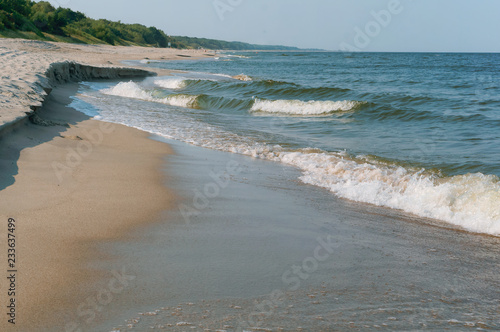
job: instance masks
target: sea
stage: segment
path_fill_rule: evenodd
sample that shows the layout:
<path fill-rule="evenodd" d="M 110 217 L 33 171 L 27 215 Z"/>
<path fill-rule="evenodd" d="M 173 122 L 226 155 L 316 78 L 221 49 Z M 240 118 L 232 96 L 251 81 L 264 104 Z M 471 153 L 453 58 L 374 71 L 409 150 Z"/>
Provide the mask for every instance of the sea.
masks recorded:
<path fill-rule="evenodd" d="M 126 61 L 129 65 L 173 70 L 171 76 L 151 77 L 139 80 L 116 82 L 83 82 L 71 106 L 97 119 L 128 125 L 167 138 L 205 148 L 249 156 L 291 166 L 300 171 L 297 180 L 304 184 L 325 188 L 334 197 L 396 210 L 409 215 L 437 220 L 471 232 L 500 236 L 500 54 L 300 52 L 225 52 L 199 60 L 159 61 L 152 60 Z"/>

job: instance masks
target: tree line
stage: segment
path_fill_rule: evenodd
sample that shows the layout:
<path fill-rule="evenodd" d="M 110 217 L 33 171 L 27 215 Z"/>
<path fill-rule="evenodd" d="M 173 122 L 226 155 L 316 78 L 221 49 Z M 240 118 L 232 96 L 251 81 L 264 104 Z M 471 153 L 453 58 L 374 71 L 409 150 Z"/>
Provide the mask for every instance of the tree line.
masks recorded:
<path fill-rule="evenodd" d="M 72 37 L 75 41 L 90 42 L 100 42 L 113 45 L 144 45 L 160 47 L 168 47 L 169 43 L 173 47 L 184 48 L 184 45 L 155 27 L 149 27 L 139 24 L 127 24 L 101 19 L 97 20 L 89 18 L 83 13 L 60 7 L 56 8 L 46 1 L 35 2 L 30 0 L 0 0 L 0 30 L 10 30 L 32 32 L 43 39 L 47 34 L 65 37 Z"/>
<path fill-rule="evenodd" d="M 292 47 L 265 45 L 256 45 L 238 42 L 231 42 L 202 38 L 171 36 L 154 27 L 149 27 L 139 24 L 126 24 L 102 19 L 96 20 L 88 17 L 83 13 L 66 8 L 56 8 L 46 1 L 35 2 L 30 0 L 0 0 L 0 36 L 12 36 L 1 32 L 27 32 L 27 34 L 21 34 L 20 37 L 27 38 L 35 38 L 45 40 L 53 40 L 50 36 L 58 36 L 63 37 L 63 41 L 86 43 L 101 43 L 113 45 L 132 45 L 162 47 L 187 48 L 194 49 L 198 48 L 222 50 L 298 50 Z M 20 35 L 12 35 L 17 38 Z"/>

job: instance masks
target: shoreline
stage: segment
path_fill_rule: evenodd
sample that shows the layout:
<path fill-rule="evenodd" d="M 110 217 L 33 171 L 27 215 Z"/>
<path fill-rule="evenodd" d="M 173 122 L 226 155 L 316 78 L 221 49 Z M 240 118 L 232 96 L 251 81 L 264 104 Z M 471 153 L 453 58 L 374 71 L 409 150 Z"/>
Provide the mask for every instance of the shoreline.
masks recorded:
<path fill-rule="evenodd" d="M 101 45 L 85 45 L 35 41 L 19 39 L 0 39 L 0 57 L 2 61 L 0 68 L 4 76 L 0 78 L 0 136 L 5 135 L 32 115 L 41 107 L 52 89 L 57 86 L 65 83 L 96 79 L 112 79 L 142 77 L 158 75 L 169 75 L 169 70 L 153 69 L 149 71 L 137 67 L 125 66 L 120 61 L 127 60 L 158 59 L 158 60 L 195 59 L 212 56 L 196 50 L 154 49 L 143 47 L 120 47 Z"/>
<path fill-rule="evenodd" d="M 177 200 L 165 185 L 165 175 L 160 171 L 164 162 L 164 157 L 171 152 L 167 144 L 152 140 L 150 134 L 133 128 L 94 120 L 67 106 L 76 90 L 75 82 L 85 80 L 130 78 L 170 74 L 168 70 L 148 70 L 124 66 L 120 61 L 134 59 L 182 59 L 209 56 L 196 51 L 169 49 L 153 49 L 142 47 L 117 47 L 102 45 L 82 45 L 14 39 L 0 39 L 1 76 L 0 84 L 0 166 L 3 170 L 0 179 L 0 215 L 2 219 L 14 218 L 18 224 L 19 269 L 16 273 L 18 290 L 15 294 L 17 326 L 2 319 L 0 327 L 11 330 L 51 330 L 55 328 L 72 330 L 72 319 L 67 317 L 69 307 L 84 300 L 111 273 L 125 275 L 120 267 L 105 273 L 86 268 L 96 255 L 96 244 L 126 236 L 130 230 L 143 224 L 158 222 L 161 214 Z M 2 261 L 7 262 L 7 250 L 0 254 Z M 0 236 L 7 238 L 7 229 L 0 229 Z M 74 323 L 81 316 L 73 309 Z M 9 300 L 3 293 L 0 297 L 2 304 Z M 1 284 L 2 289 L 7 289 L 5 279 Z"/>
<path fill-rule="evenodd" d="M 0 167 L 3 171 L 0 183 L 0 210 L 2 219 L 15 218 L 18 225 L 19 274 L 18 317 L 20 325 L 11 330 L 46 331 L 109 330 L 126 320 L 132 330 L 144 330 L 153 327 L 183 331 L 186 323 L 217 329 L 225 325 L 248 327 L 257 312 L 255 303 L 273 303 L 272 313 L 261 315 L 261 327 L 275 327 L 277 321 L 290 330 L 307 319 L 306 328 L 355 328 L 388 326 L 397 329 L 426 327 L 412 317 L 424 318 L 430 326 L 446 328 L 469 322 L 457 315 L 466 309 L 473 313 L 476 326 L 496 326 L 488 312 L 495 309 L 497 277 L 493 274 L 498 266 L 498 238 L 435 225 L 430 221 L 388 209 L 336 198 L 323 189 L 295 182 L 298 170 L 272 162 L 200 148 L 160 138 L 130 127 L 94 120 L 67 106 L 78 85 L 69 83 L 55 87 L 31 120 L 27 117 L 7 135 L 0 136 Z M 179 203 L 194 204 L 191 194 L 215 182 L 210 170 L 220 174 L 225 171 L 230 180 L 190 224 L 186 224 Z M 303 281 L 291 272 L 296 264 L 306 270 L 314 258 L 318 266 Z M 316 257 L 315 247 L 326 242 L 332 244 L 324 248 L 328 254 L 324 261 Z M 209 322 L 199 313 L 203 310 L 212 311 Z M 0 260 L 7 261 L 6 250 L 0 250 Z M 59 73 L 61 83 L 72 80 Z M 7 230 L 0 228 L 0 236 L 7 238 Z M 231 161 L 243 167 L 236 172 Z M 0 294 L 1 305 L 8 299 Z M 72 73 L 71 64 L 63 73 Z M 299 291 L 291 289 L 298 281 Z M 285 291 L 277 296 L 272 290 Z"/>
<path fill-rule="evenodd" d="M 0 139 L 1 166 L 3 170 L 0 195 L 1 219 L 15 218 L 18 257 L 17 266 L 17 291 L 15 295 L 17 322 L 14 328 L 3 319 L 0 323 L 1 329 L 30 331 L 63 329 L 78 321 L 79 315 L 74 307 L 103 287 L 100 283 L 112 274 L 127 275 L 118 267 L 110 271 L 99 271 L 89 267 L 89 263 L 103 254 L 97 248 L 99 243 L 127 237 L 130 231 L 142 225 L 158 222 L 162 213 L 170 208 L 177 198 L 165 187 L 165 178 L 161 171 L 165 156 L 172 152 L 167 144 L 150 139 L 150 134 L 130 127 L 93 120 L 79 112 L 67 107 L 70 101 L 69 97 L 76 92 L 75 85 L 67 84 L 54 89 L 41 109 L 37 110 L 37 120 L 25 122 Z M 7 227 L 1 227 L 0 236 L 7 239 Z M 7 263 L 7 249 L 1 251 L 0 258 Z M 7 294 L 2 292 L 0 297 L 2 305 L 8 301 Z M 8 289 L 6 281 L 1 281 L 2 289 Z"/>

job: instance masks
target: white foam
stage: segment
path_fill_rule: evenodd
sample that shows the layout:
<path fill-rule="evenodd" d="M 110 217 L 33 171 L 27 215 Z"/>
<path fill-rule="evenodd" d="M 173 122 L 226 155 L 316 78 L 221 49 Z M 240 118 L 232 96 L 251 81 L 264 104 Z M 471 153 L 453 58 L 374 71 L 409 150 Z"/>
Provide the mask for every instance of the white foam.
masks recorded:
<path fill-rule="evenodd" d="M 146 100 L 150 100 L 153 98 L 151 94 L 142 89 L 137 83 L 131 81 L 129 82 L 121 82 L 112 88 L 101 90 L 105 94 L 124 97 L 138 99 Z"/>
<path fill-rule="evenodd" d="M 151 93 L 145 90 L 139 85 L 137 83 L 130 81 L 132 82 L 122 82 L 111 88 L 100 91 L 105 94 L 110 95 L 137 99 L 154 102 L 161 103 L 169 105 L 182 107 L 193 108 L 197 107 L 197 95 L 186 95 L 180 94 L 174 95 L 170 95 L 164 98 L 158 98 L 154 97 Z"/>
<path fill-rule="evenodd" d="M 186 83 L 185 79 L 176 77 L 171 77 L 173 78 L 166 78 L 158 79 L 154 80 L 154 84 L 158 86 L 166 89 L 175 90 L 181 89 L 186 87 Z"/>
<path fill-rule="evenodd" d="M 252 81 L 252 78 L 247 75 L 243 74 L 238 74 L 240 75 L 233 76 L 233 78 L 238 80 L 245 81 Z"/>
<path fill-rule="evenodd" d="M 218 78 L 227 78 L 232 79 L 234 78 L 230 75 L 219 73 L 199 72 L 192 71 L 194 72 L 190 72 L 190 74 L 194 75 L 193 78 L 197 79 L 213 81 L 216 80 L 221 80 Z"/>
<path fill-rule="evenodd" d="M 229 57 L 234 57 L 236 58 L 247 59 L 251 57 L 240 55 L 233 55 L 229 54 L 224 56 Z"/>
<path fill-rule="evenodd" d="M 308 101 L 308 102 L 297 100 L 264 100 L 256 98 L 250 112 L 261 112 L 286 115 L 300 115 L 305 116 L 322 115 L 326 115 L 342 111 L 351 111 L 358 107 L 363 102 L 343 100 L 345 101 Z"/>
<path fill-rule="evenodd" d="M 205 73 L 205 74 L 218 77 L 228 78 L 232 78 L 232 76 L 230 75 L 218 73 Z"/>
<path fill-rule="evenodd" d="M 436 174 L 428 174 L 420 170 L 413 170 L 389 165 L 366 163 L 348 159 L 336 154 L 295 152 L 282 154 L 280 160 L 303 170 L 302 182 L 326 188 L 337 195 L 351 200 L 403 210 L 421 216 L 446 221 L 472 231 L 500 235 L 500 186 L 499 179 L 493 175 L 484 175 L 480 173 L 448 177 L 442 177 Z"/>

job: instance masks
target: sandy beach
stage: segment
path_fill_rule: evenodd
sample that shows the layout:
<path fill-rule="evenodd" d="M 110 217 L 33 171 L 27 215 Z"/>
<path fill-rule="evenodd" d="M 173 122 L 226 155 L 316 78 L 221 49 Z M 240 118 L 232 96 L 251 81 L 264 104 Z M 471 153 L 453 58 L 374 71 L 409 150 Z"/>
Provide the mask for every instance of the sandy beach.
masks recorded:
<path fill-rule="evenodd" d="M 396 210 L 340 198 L 325 189 L 298 181 L 303 171 L 290 165 L 192 145 L 114 123 L 95 120 L 69 106 L 82 85 L 78 81 L 124 81 L 131 86 L 144 77 L 172 73 L 167 69 L 123 67 L 122 60 L 194 59 L 213 56 L 202 51 L 66 44 L 0 39 L 0 221 L 0 259 L 3 275 L 0 285 L 0 304 L 2 308 L 1 331 L 274 331 L 403 330 L 469 330 L 498 328 L 499 237 L 471 233 L 447 223 Z M 106 95 L 117 100 L 114 106 L 139 112 L 133 106 L 143 103 L 157 125 L 152 100 L 136 100 Z M 174 116 L 182 115 L 183 109 L 171 104 Z M 221 143 L 230 140 L 221 133 Z M 261 125 L 270 125 L 264 116 Z M 16 305 L 7 308 L 13 298 Z M 15 326 L 7 320 L 15 317 Z"/>
<path fill-rule="evenodd" d="M 86 288 L 104 277 L 86 266 L 96 255 L 96 243 L 118 238 L 133 228 L 158 221 L 162 211 L 167 210 L 175 198 L 164 185 L 165 179 L 160 169 L 169 150 L 168 145 L 150 140 L 148 134 L 128 127 L 91 120 L 79 112 L 66 107 L 78 87 L 70 84 L 60 86 L 47 97 L 52 87 L 46 74 L 52 63 L 76 61 L 81 64 L 115 66 L 123 59 L 163 58 L 170 59 L 189 56 L 200 56 L 199 52 L 139 48 L 73 45 L 20 40 L 0 40 L 1 77 L 0 82 L 0 126 L 2 133 L 0 140 L 1 169 L 0 214 L 6 225 L 0 231 L 0 237 L 7 239 L 7 219 L 15 218 L 16 254 L 16 326 L 2 319 L 0 325 L 3 331 L 49 330 L 56 325 L 62 330 L 69 321 L 61 318 L 58 314 L 90 293 Z M 7 245 L 3 242 L 5 246 L 1 252 L 2 261 L 7 262 Z M 1 291 L 2 305 L 8 302 L 7 292 Z M 26 119 L 26 112 L 32 114 L 36 109 L 36 118 Z M 2 278 L 1 289 L 7 289 L 7 280 Z M 73 76 L 69 81 L 79 79 Z"/>
<path fill-rule="evenodd" d="M 163 162 L 163 155 L 170 153 L 167 145 L 149 140 L 147 134 L 124 126 L 107 124 L 88 119 L 80 113 L 66 108 L 50 96 L 45 107 L 39 114 L 46 121 L 69 124 L 69 128 L 57 125 L 48 127 L 28 123 L 1 140 L 3 186 L 0 195 L 2 219 L 15 218 L 16 224 L 18 278 L 17 291 L 17 322 L 15 330 L 25 330 L 52 325 L 62 320 L 55 313 L 84 297 L 86 287 L 102 277 L 99 273 L 86 267 L 89 260 L 96 256 L 96 241 L 104 241 L 123 236 L 129 230 L 142 224 L 158 221 L 161 212 L 169 207 L 174 197 L 163 185 L 163 176 L 158 171 Z M 72 91 L 70 86 L 53 92 L 54 96 Z M 2 319 L 2 329 L 12 328 Z M 54 170 L 55 164 L 62 165 L 60 173 Z M 7 237 L 5 226 L 1 231 L 3 239 Z M 2 261 L 7 261 L 5 249 L 2 253 Z M 6 301 L 6 294 L 2 294 L 2 300 Z M 2 290 L 7 287 L 2 282 Z"/>

